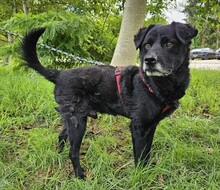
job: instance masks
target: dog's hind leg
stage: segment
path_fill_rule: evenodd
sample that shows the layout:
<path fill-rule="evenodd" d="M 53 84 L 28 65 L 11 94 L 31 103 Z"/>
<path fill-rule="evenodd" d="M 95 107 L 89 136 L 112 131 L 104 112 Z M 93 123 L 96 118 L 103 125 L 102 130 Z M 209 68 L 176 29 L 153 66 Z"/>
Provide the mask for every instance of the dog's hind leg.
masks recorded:
<path fill-rule="evenodd" d="M 76 113 L 77 114 L 74 114 L 70 117 L 65 117 L 64 121 L 64 125 L 67 126 L 69 140 L 70 142 L 70 148 L 69 155 L 72 162 L 75 173 L 75 176 L 79 178 L 84 179 L 84 173 L 83 169 L 80 164 L 79 155 L 80 148 L 84 134 L 85 134 L 87 117 Z"/>
<path fill-rule="evenodd" d="M 68 138 L 68 134 L 67 127 L 69 126 L 66 126 L 64 121 L 62 119 L 63 126 L 64 124 L 63 128 L 58 137 L 58 153 L 61 153 L 63 150 L 66 142 Z M 60 113 L 61 113 L 61 111 L 60 107 L 55 107 L 55 110 Z"/>
<path fill-rule="evenodd" d="M 65 126 L 65 122 L 63 122 L 64 126 L 58 137 L 58 144 L 59 142 L 58 147 L 59 145 L 58 149 L 58 153 L 61 153 L 63 150 L 66 142 L 68 138 L 68 135 L 67 126 Z"/>
<path fill-rule="evenodd" d="M 67 127 L 69 126 L 65 126 L 65 123 L 63 122 L 64 127 L 63 128 L 58 137 L 58 145 L 59 143 L 58 147 L 59 145 L 58 149 L 58 153 L 61 153 L 63 150 L 66 142 L 68 138 L 68 134 Z M 94 118 L 92 119 L 97 119 L 97 114 L 95 110 L 91 110 L 88 114 L 88 116 Z"/>
<path fill-rule="evenodd" d="M 156 128 L 157 123 L 155 124 L 146 125 L 146 126 L 141 124 L 139 125 L 138 126 L 137 122 L 132 121 L 130 126 L 130 130 L 131 132 L 133 145 L 134 159 L 135 165 L 139 164 L 138 163 L 139 160 L 140 162 L 140 164 L 144 166 L 146 165 L 150 157 L 150 151 L 154 135 Z"/>

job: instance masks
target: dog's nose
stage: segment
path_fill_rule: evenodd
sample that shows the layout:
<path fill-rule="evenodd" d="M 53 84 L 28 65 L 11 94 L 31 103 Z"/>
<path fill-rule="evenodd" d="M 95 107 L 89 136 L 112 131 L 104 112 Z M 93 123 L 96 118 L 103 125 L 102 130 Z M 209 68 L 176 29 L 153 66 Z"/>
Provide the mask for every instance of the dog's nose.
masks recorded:
<path fill-rule="evenodd" d="M 145 59 L 145 63 L 148 64 L 155 64 L 157 61 L 157 57 L 152 55 L 148 55 L 150 56 L 146 56 Z"/>

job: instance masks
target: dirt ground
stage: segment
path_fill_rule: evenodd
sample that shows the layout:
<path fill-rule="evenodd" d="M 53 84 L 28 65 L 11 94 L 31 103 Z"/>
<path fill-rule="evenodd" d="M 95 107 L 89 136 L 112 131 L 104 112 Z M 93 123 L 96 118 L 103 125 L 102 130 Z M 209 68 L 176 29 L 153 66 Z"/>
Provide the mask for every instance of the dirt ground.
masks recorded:
<path fill-rule="evenodd" d="M 220 60 L 216 60 L 217 59 L 213 60 L 190 60 L 190 68 L 203 69 L 218 70 L 220 70 Z"/>

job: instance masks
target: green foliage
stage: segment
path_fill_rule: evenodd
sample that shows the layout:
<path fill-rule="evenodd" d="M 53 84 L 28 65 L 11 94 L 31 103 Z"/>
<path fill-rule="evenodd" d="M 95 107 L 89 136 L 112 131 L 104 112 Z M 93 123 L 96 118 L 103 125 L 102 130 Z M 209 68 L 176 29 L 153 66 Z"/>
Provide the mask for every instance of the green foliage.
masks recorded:
<path fill-rule="evenodd" d="M 214 49 L 218 49 L 220 46 L 218 39 L 220 39 L 220 16 L 219 11 L 220 13 L 220 8 L 219 1 L 217 0 L 211 0 L 207 1 L 201 0 L 188 0 L 184 11 L 188 16 L 187 20 L 198 28 L 199 32 L 195 42 L 194 46 L 201 47 L 209 47 Z"/>
<path fill-rule="evenodd" d="M 145 26 L 147 26 L 151 24 L 158 24 L 156 23 L 164 24 L 168 24 L 167 20 L 163 17 L 157 16 L 153 16 L 150 18 L 146 20 L 148 21 L 145 21 Z"/>
<path fill-rule="evenodd" d="M 44 43 L 78 56 L 88 59 L 109 63 L 111 60 L 116 43 L 121 21 L 121 11 L 125 2 L 105 0 L 101 2 L 87 1 L 67 1 L 63 0 L 58 4 L 51 6 L 51 2 L 43 1 L 29 1 L 29 10 L 31 13 L 26 16 L 23 14 L 16 14 L 7 21 L 5 23 L 4 27 L 7 29 L 19 34 L 24 34 L 32 28 L 46 26 L 47 28 L 46 32 L 41 40 Z M 44 65 L 53 67 L 66 68 L 72 68 L 80 63 L 77 61 L 57 53 L 46 50 L 42 48 L 39 48 L 39 54 L 42 58 L 42 61 L 47 60 Z M 0 56 L 4 63 L 10 63 L 10 68 L 20 68 L 22 62 L 19 58 L 20 46 L 20 40 L 15 37 L 15 43 L 11 45 L 4 45 L 0 47 Z M 152 6 L 156 3 L 151 2 L 149 6 L 149 10 L 155 9 L 156 12 L 160 11 L 161 6 Z M 10 4 L 7 6 L 12 7 L 16 6 L 18 11 L 16 12 L 21 12 L 21 8 L 19 2 L 15 2 L 15 4 Z M 161 21 L 157 16 L 149 22 L 157 21 Z M 54 10 L 52 11 L 44 11 L 47 9 Z M 56 9 L 61 11 L 53 11 Z M 158 4 L 163 4 L 163 1 Z"/>
<path fill-rule="evenodd" d="M 166 1 L 160 0 L 151 0 L 147 2 L 147 8 L 146 6 L 147 11 L 145 11 L 149 14 L 154 16 L 155 17 L 165 17 L 164 12 L 164 10 L 166 10 L 168 6 L 172 5 L 170 4 L 174 5 L 174 2 L 171 0 Z M 158 16 L 159 15 L 161 16 Z"/>
<path fill-rule="evenodd" d="M 40 40 L 41 42 L 72 54 L 91 60 L 101 61 L 107 64 L 111 62 L 119 31 L 122 17 L 122 13 L 125 1 L 115 0 L 104 0 L 100 1 L 88 0 L 60 0 L 59 3 L 56 1 L 41 0 L 29 1 L 26 2 L 21 0 L 13 1 L 0 1 L 2 2 L 3 10 L 2 15 L 4 19 L 3 19 L 0 26 L 18 34 L 23 35 L 31 29 L 39 27 L 46 26 L 47 30 Z M 38 49 L 39 54 L 44 65 L 51 67 L 62 68 L 71 68 L 81 64 L 77 61 L 58 53 L 53 52 L 40 47 Z M 9 64 L 11 68 L 16 69 L 21 67 L 22 62 L 19 58 L 20 46 L 20 39 L 15 38 L 13 44 L 7 45 L 3 44 L 0 48 L 0 56 L 4 64 Z M 149 18 L 146 22 L 147 25 L 153 23 L 166 23 L 166 21 L 163 17 L 163 12 L 172 1 L 149 1 L 147 4 L 146 10 L 149 14 Z M 24 15 L 23 10 L 24 5 L 28 10 L 29 14 Z M 7 34 L 0 31 L 0 34 L 4 35 L 4 42 L 7 38 Z"/>
<path fill-rule="evenodd" d="M 94 1 L 69 0 L 53 1 L 44 0 L 40 1 L 27 1 L 27 5 L 23 3 L 25 1 L 19 0 L 6 4 L 3 2 L 2 4 L 6 10 L 12 9 L 11 14 L 7 15 L 4 11 L 5 19 L 9 16 L 9 20 L 2 22 L 1 26 L 18 34 L 23 35 L 32 28 L 46 26 L 47 28 L 46 32 L 41 40 L 42 42 L 54 47 L 83 58 L 97 60 L 106 63 L 110 62 L 117 40 L 118 33 L 120 28 L 122 3 L 117 0 L 107 0 L 94 2 Z M 39 48 L 39 54 L 43 56 L 45 60 L 49 61 L 44 64 L 48 66 L 64 68 L 70 68 L 79 64 L 79 62 L 55 52 L 51 52 L 45 49 Z M 4 61 L 4 63 L 11 63 L 11 68 L 19 68 L 22 62 L 17 58 L 20 56 L 12 51 L 20 53 L 19 44 L 20 40 L 15 38 L 15 43 L 11 46 L 2 46 L 0 49 L 0 56 Z M 30 13 L 26 16 L 22 13 L 24 4 L 26 5 Z M 8 58 L 12 56 L 11 52 L 13 52 L 13 60 Z M 4 34 L 6 38 L 8 34 Z"/>
<path fill-rule="evenodd" d="M 59 189 L 64 190 L 77 189 L 81 190 L 114 189 L 127 189 L 131 190 L 142 189 L 176 189 L 180 190 L 191 189 L 206 189 L 219 190 L 220 182 L 219 124 L 220 120 L 219 114 L 220 110 L 219 87 L 220 75 L 219 71 L 207 71 L 191 70 L 192 81 L 186 95 L 181 100 L 182 105 L 171 117 L 162 121 L 157 129 L 154 140 L 150 164 L 144 168 L 139 167 L 135 168 L 133 162 L 133 154 L 131 138 L 128 126 L 130 121 L 122 117 L 115 117 L 107 115 L 100 115 L 98 120 L 89 119 L 87 130 L 81 149 L 81 160 L 87 176 L 85 181 L 79 180 L 74 177 L 72 168 L 68 153 L 68 143 L 63 153 L 58 154 L 56 149 L 58 133 L 61 129 L 60 118 L 54 109 L 56 105 L 53 98 L 53 85 L 34 72 L 12 71 L 5 67 L 0 67 L 0 145 L 0 189 Z"/>
<path fill-rule="evenodd" d="M 0 14 L 0 18 L 2 18 L 4 20 L 10 19 L 15 14 L 19 13 L 23 13 L 23 9 L 25 5 L 26 6 L 30 13 L 37 14 L 43 13 L 48 11 L 49 10 L 56 12 L 62 11 L 67 9 L 70 5 L 72 7 L 79 2 L 81 1 L 79 0 L 59 0 L 59 2 L 56 0 L 26 0 L 28 1 L 20 0 L 12 0 L 14 1 L 8 0 L 0 0 L 0 3 L 2 8 Z"/>
<path fill-rule="evenodd" d="M 6 20 L 8 19 L 12 16 L 13 12 L 13 8 L 15 10 L 14 6 L 13 5 L 13 1 L 9 0 L 0 0 L 1 7 L 0 16 L 1 20 L 0 22 L 4 21 L 2 20 Z"/>
<path fill-rule="evenodd" d="M 167 23 L 165 12 L 168 8 L 176 5 L 176 1 L 168 0 L 169 1 L 157 0 L 152 0 L 147 2 L 146 12 L 147 14 L 147 19 L 145 21 L 145 25 L 148 26 L 150 24 L 167 24 L 168 22 Z"/>
<path fill-rule="evenodd" d="M 33 28 L 46 27 L 47 29 L 45 33 L 40 40 L 43 43 L 75 55 L 88 59 L 93 59 L 95 60 L 109 63 L 111 59 L 114 49 L 116 42 L 116 38 L 118 31 L 120 23 L 120 17 L 114 17 L 110 15 L 103 22 L 102 18 L 94 20 L 85 16 L 76 14 L 72 12 L 68 12 L 51 12 L 43 13 L 36 15 L 30 15 L 26 16 L 22 14 L 17 14 L 5 23 L 5 27 L 9 30 L 14 31 L 14 33 L 23 34 L 23 35 L 28 31 Z M 45 63 L 45 65 L 55 67 L 70 68 L 76 65 L 77 61 L 69 59 L 69 58 L 59 53 L 54 52 L 40 48 L 39 51 L 39 56 L 51 61 Z M 19 46 L 20 44 L 20 39 L 15 39 L 15 44 L 2 47 L 1 46 L 0 53 L 6 57 L 9 56 L 13 53 L 13 57 L 18 57 L 20 56 L 14 52 L 20 52 Z M 15 65 L 20 65 L 21 61 L 19 62 Z"/>
<path fill-rule="evenodd" d="M 93 17 L 105 17 L 105 18 L 109 16 L 107 15 L 113 15 L 115 16 L 120 14 L 120 13 L 124 8 L 124 0 L 123 1 L 119 0 L 101 0 L 97 1 L 91 0 L 76 0 L 67 6 L 67 9 L 69 9 L 75 12 L 76 13 L 90 15 Z"/>

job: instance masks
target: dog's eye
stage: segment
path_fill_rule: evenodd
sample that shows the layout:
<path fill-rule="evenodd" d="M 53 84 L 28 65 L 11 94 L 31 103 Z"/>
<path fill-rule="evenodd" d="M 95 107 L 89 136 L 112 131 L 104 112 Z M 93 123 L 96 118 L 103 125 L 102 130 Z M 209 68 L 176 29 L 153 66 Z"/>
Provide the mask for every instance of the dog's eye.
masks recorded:
<path fill-rule="evenodd" d="M 166 44 L 167 49 L 168 48 L 171 48 L 175 45 L 173 43 L 169 42 L 167 43 Z"/>
<path fill-rule="evenodd" d="M 151 47 L 151 46 L 148 42 L 145 46 L 146 49 L 150 49 Z"/>

